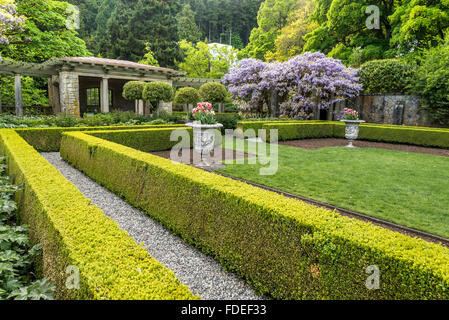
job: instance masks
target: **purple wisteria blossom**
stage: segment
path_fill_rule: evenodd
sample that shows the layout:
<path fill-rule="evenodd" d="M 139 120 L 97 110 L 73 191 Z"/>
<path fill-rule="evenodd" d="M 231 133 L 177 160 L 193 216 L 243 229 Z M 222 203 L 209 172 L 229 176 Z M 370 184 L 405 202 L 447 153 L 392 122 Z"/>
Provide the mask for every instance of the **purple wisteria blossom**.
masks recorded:
<path fill-rule="evenodd" d="M 0 44 L 9 44 L 9 36 L 13 31 L 20 30 L 22 25 L 24 21 L 24 17 L 20 16 L 16 10 L 16 6 L 12 0 L 0 0 Z"/>
<path fill-rule="evenodd" d="M 362 87 L 357 76 L 358 70 L 345 67 L 340 60 L 329 58 L 318 52 L 307 53 L 294 57 L 283 63 L 277 62 L 268 64 L 254 59 L 242 60 L 239 66 L 232 69 L 225 77 L 224 82 L 234 96 L 244 100 L 254 107 L 260 102 L 257 98 L 264 97 L 269 97 L 271 92 L 275 92 L 278 97 L 281 114 L 292 118 L 305 117 L 316 109 L 327 109 L 333 103 L 352 98 L 360 94 Z"/>
<path fill-rule="evenodd" d="M 238 99 L 247 102 L 250 108 L 261 111 L 263 107 L 268 101 L 269 95 L 269 91 L 265 90 L 261 85 L 262 81 L 262 73 L 268 65 L 267 63 L 256 59 L 244 59 L 239 62 L 239 65 L 230 69 L 223 79 L 223 84 L 227 86 L 234 99 Z"/>

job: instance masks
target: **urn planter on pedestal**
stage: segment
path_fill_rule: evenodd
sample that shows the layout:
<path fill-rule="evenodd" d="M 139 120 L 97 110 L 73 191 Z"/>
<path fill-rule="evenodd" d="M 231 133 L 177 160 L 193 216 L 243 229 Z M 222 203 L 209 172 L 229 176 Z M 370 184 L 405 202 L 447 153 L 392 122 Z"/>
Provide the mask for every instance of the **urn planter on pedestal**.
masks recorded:
<path fill-rule="evenodd" d="M 342 122 L 345 122 L 346 126 L 345 133 L 345 138 L 349 140 L 349 143 L 347 147 L 352 148 L 354 148 L 353 143 L 353 141 L 357 139 L 359 134 L 359 126 L 360 124 L 366 122 L 362 120 L 349 120 L 343 119 Z"/>
<path fill-rule="evenodd" d="M 216 135 L 217 131 L 224 126 L 221 124 L 202 124 L 199 122 L 194 122 L 192 123 L 187 123 L 186 126 L 193 128 L 193 139 L 194 151 L 201 155 L 201 166 L 209 167 L 211 164 L 208 160 L 210 154 L 214 149 L 216 145 Z"/>

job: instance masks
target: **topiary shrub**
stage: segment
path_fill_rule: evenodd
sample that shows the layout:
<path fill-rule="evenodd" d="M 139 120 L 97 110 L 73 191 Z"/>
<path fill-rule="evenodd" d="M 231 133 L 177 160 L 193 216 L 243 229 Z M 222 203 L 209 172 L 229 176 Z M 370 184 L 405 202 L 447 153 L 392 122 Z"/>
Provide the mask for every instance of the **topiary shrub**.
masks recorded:
<path fill-rule="evenodd" d="M 360 80 L 363 86 L 364 93 L 407 93 L 407 87 L 415 72 L 413 67 L 406 63 L 397 59 L 386 59 L 382 60 L 375 60 L 367 62 L 360 67 Z"/>
<path fill-rule="evenodd" d="M 186 88 L 180 88 L 176 93 L 174 100 L 175 103 L 181 105 L 190 104 L 194 104 L 199 103 L 201 99 L 198 90 L 194 88 L 188 87 L 184 87 Z"/>
<path fill-rule="evenodd" d="M 146 84 L 145 82 L 137 81 L 132 81 L 128 82 L 124 85 L 123 90 L 122 96 L 127 100 L 141 100 L 142 98 L 143 91 Z"/>
<path fill-rule="evenodd" d="M 199 90 L 199 93 L 202 99 L 213 104 L 219 103 L 223 103 L 225 102 L 228 95 L 228 92 L 225 86 L 219 83 L 214 82 L 210 82 L 201 86 Z"/>
<path fill-rule="evenodd" d="M 173 86 L 165 82 L 150 82 L 145 85 L 142 96 L 144 100 L 152 102 L 160 102 L 158 101 L 170 102 L 173 100 L 174 92 Z"/>

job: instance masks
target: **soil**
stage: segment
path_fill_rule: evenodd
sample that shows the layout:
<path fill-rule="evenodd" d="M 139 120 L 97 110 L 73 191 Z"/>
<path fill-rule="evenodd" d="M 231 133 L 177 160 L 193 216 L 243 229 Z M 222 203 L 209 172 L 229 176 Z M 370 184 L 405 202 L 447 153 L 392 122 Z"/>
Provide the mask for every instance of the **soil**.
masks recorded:
<path fill-rule="evenodd" d="M 435 155 L 440 156 L 449 157 L 449 150 L 445 149 L 425 147 L 407 145 L 399 144 L 394 144 L 377 142 L 365 141 L 354 141 L 354 146 L 361 148 L 377 148 L 401 151 L 406 152 L 418 153 Z M 308 150 L 312 150 L 329 147 L 339 147 L 348 145 L 348 140 L 344 139 L 329 138 L 327 139 L 314 139 L 296 140 L 280 142 L 278 144 L 300 148 Z"/>

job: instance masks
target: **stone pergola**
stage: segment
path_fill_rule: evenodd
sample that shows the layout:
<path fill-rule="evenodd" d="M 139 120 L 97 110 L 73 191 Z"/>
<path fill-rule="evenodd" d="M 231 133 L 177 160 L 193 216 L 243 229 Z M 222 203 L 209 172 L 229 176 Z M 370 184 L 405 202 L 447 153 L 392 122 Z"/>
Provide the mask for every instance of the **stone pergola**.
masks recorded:
<path fill-rule="evenodd" d="M 126 100 L 122 97 L 123 85 L 129 81 L 142 81 L 146 82 L 159 81 L 164 81 L 176 87 L 188 86 L 193 87 L 200 87 L 203 83 L 220 80 L 186 78 L 184 73 L 172 69 L 145 65 L 129 61 L 90 57 L 70 57 L 52 59 L 41 64 L 36 64 L 4 60 L 0 62 L 0 74 L 15 75 L 15 106 L 17 115 L 23 115 L 21 80 L 21 76 L 28 76 L 48 78 L 48 85 L 49 101 L 54 113 L 72 114 L 80 116 L 84 113 L 94 110 L 104 113 L 114 110 L 124 110 L 145 113 L 144 108 L 139 108 L 136 102 Z M 162 103 L 161 107 L 168 112 L 172 111 L 172 103 Z"/>

